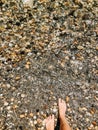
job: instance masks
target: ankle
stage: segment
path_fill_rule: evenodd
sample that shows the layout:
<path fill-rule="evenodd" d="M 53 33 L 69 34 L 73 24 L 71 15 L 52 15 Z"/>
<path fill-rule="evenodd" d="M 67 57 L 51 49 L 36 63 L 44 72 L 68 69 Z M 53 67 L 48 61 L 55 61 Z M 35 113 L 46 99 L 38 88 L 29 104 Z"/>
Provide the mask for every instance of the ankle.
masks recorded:
<path fill-rule="evenodd" d="M 61 116 L 59 116 L 59 118 L 61 121 L 65 120 L 65 116 L 63 115 Z"/>

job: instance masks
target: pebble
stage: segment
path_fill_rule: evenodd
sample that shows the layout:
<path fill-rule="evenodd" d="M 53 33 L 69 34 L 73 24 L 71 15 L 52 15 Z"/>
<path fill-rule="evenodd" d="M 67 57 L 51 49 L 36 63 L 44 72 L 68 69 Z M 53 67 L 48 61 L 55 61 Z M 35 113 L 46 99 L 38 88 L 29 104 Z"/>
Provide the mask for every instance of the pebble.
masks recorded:
<path fill-rule="evenodd" d="M 21 113 L 20 118 L 24 118 L 25 116 L 26 115 L 22 114 Z"/>
<path fill-rule="evenodd" d="M 6 85 L 8 89 L 9 88 L 12 86 L 9 84 Z"/>
<path fill-rule="evenodd" d="M 66 100 L 65 98 L 66 102 L 67 104 L 70 100 L 70 97 L 66 96 Z"/>
<path fill-rule="evenodd" d="M 30 67 L 27 63 L 25 66 L 26 69 L 29 69 Z"/>
<path fill-rule="evenodd" d="M 14 79 L 19 80 L 21 78 L 18 76 Z"/>
<path fill-rule="evenodd" d="M 97 124 L 97 122 L 93 121 L 92 123 L 95 127 Z"/>
<path fill-rule="evenodd" d="M 11 109 L 11 106 L 7 106 L 6 109 L 9 110 Z"/>
<path fill-rule="evenodd" d="M 79 111 L 87 111 L 87 108 L 84 107 L 80 108 L 79 106 Z"/>
<path fill-rule="evenodd" d="M 90 121 L 87 117 L 86 120 L 86 122 L 89 122 Z"/>
<path fill-rule="evenodd" d="M 31 116 L 29 117 L 33 117 L 33 113 L 28 114 Z"/>
<path fill-rule="evenodd" d="M 54 107 L 52 111 L 54 112 L 52 113 L 54 113 L 58 112 L 57 111 L 56 107 L 55 109 Z"/>
<path fill-rule="evenodd" d="M 15 109 L 19 107 L 18 105 L 13 105 L 13 109 Z"/>
<path fill-rule="evenodd" d="M 96 49 L 98 52 L 98 46 L 97 44 Z"/>
<path fill-rule="evenodd" d="M 84 48 L 84 47 L 79 45 L 79 46 L 76 47 L 80 50 L 83 50 Z"/>
<path fill-rule="evenodd" d="M 30 120 L 29 125 L 33 127 L 34 125 L 32 120 L 31 122 Z"/>
<path fill-rule="evenodd" d="M 34 125 L 38 124 L 37 123 L 36 119 L 35 121 L 34 119 Z"/>
<path fill-rule="evenodd" d="M 33 119 L 36 120 L 38 118 L 35 116 L 33 116 Z"/>
<path fill-rule="evenodd" d="M 5 101 L 4 104 L 4 106 L 8 106 L 9 103 Z"/>
<path fill-rule="evenodd" d="M 21 94 L 22 99 L 23 98 L 27 96 L 25 94 Z"/>
<path fill-rule="evenodd" d="M 97 127 L 96 125 L 95 130 L 98 130 L 98 126 Z"/>
<path fill-rule="evenodd" d="M 42 120 L 41 119 L 37 119 L 37 123 L 40 124 L 42 123 Z"/>

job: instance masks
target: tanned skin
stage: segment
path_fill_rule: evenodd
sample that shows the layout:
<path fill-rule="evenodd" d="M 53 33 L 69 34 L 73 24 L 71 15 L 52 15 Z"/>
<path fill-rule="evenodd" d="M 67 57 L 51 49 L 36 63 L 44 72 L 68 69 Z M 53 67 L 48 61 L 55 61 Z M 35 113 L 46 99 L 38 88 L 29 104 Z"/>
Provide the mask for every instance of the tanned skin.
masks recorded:
<path fill-rule="evenodd" d="M 59 114 L 60 126 L 60 130 L 71 130 L 70 126 L 69 125 L 65 115 L 66 109 L 66 105 L 65 101 L 60 98 L 58 100 Z M 45 119 L 46 129 L 47 130 L 54 130 L 54 115 L 52 115 L 50 116 Z"/>

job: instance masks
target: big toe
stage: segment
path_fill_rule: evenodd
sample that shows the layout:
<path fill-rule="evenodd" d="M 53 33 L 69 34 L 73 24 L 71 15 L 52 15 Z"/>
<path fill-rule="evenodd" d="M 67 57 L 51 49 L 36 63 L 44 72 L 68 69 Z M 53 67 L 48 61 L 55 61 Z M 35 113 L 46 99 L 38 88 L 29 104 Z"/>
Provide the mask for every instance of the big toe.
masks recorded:
<path fill-rule="evenodd" d="M 54 119 L 54 115 L 52 115 L 51 118 Z"/>

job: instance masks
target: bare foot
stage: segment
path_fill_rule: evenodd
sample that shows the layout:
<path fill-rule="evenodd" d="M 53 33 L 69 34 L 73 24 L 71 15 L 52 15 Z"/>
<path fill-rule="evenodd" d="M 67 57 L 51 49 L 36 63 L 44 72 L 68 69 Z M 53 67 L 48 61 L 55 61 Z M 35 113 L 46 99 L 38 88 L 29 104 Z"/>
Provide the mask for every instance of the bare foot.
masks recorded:
<path fill-rule="evenodd" d="M 45 119 L 46 129 L 47 130 L 54 130 L 54 115 L 47 117 L 47 119 Z"/>
<path fill-rule="evenodd" d="M 67 121 L 67 120 L 65 116 L 66 109 L 66 105 L 65 101 L 60 98 L 59 97 L 58 104 L 59 108 L 59 112 L 60 126 L 60 130 L 71 130 L 71 129 L 68 122 Z"/>
<path fill-rule="evenodd" d="M 60 98 L 59 98 L 58 102 L 59 110 L 59 118 L 65 118 L 66 106 L 66 105 L 65 101 Z"/>

